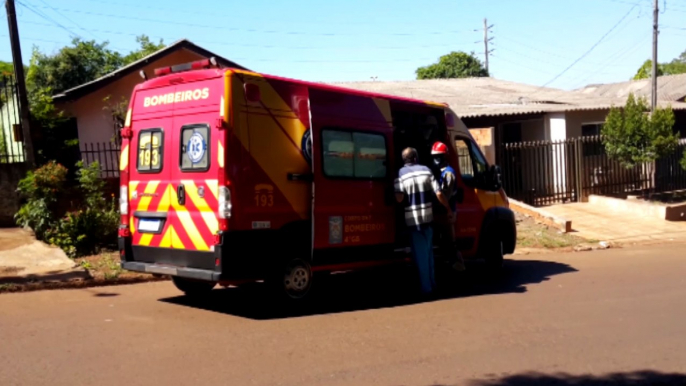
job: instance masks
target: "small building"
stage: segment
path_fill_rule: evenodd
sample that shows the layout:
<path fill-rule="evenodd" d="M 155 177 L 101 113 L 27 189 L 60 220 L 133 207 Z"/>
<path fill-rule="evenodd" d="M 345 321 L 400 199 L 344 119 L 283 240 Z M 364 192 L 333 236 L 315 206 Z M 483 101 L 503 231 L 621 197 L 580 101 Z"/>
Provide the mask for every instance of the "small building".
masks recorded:
<path fill-rule="evenodd" d="M 502 165 L 507 192 L 514 197 L 535 205 L 582 200 L 592 193 L 637 190 L 657 184 L 644 169 L 629 172 L 607 157 L 599 137 L 601 129 L 611 108 L 625 105 L 629 89 L 643 89 L 643 83 L 630 83 L 629 87 L 621 86 L 595 86 L 584 91 L 569 91 L 547 88 L 488 78 L 470 78 L 466 79 L 443 79 L 388 82 L 361 82 L 341 83 L 337 85 L 355 89 L 447 103 L 470 130 L 491 164 Z M 671 106 L 676 115 L 675 129 L 686 134 L 686 105 L 683 98 L 684 94 L 675 85 L 674 79 L 663 80 L 660 107 Z M 657 165 L 665 182 L 677 171 L 673 161 Z M 616 89 L 626 92 L 610 92 Z"/>
<path fill-rule="evenodd" d="M 214 57 L 221 66 L 246 69 L 234 62 L 215 54 L 184 39 L 176 42 L 142 59 L 132 63 L 95 80 L 78 86 L 53 96 L 56 107 L 74 119 L 82 152 L 87 151 L 86 146 L 94 144 L 108 144 L 117 138 L 119 129 L 112 115 L 112 109 L 128 101 L 136 84 L 143 81 L 139 72 L 143 71 L 151 78 L 155 69 Z"/>
<path fill-rule="evenodd" d="M 501 145 L 508 143 L 543 141 L 557 141 L 585 136 L 597 136 L 611 107 L 624 105 L 628 94 L 612 95 L 602 93 L 559 90 L 484 77 L 482 78 L 418 80 L 408 81 L 380 82 L 357 82 L 339 83 L 338 85 L 351 88 L 413 98 L 447 103 L 472 131 L 490 156 L 490 162 L 499 162 L 498 156 Z M 660 106 L 671 105 L 677 116 L 677 128 L 686 134 L 686 104 L 681 100 L 660 100 Z M 664 96 L 680 94 L 668 91 L 665 86 Z M 487 130 L 492 130 L 489 136 Z"/>

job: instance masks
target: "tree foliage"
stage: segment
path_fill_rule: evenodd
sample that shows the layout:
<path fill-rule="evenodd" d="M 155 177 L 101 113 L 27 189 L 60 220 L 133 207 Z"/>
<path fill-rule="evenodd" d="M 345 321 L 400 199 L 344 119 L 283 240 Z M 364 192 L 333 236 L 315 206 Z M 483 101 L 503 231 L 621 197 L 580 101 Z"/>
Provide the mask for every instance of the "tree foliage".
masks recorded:
<path fill-rule="evenodd" d="M 147 36 L 143 35 L 136 38 L 140 48 L 125 55 L 110 49 L 108 42 L 98 43 L 94 40 L 86 41 L 76 38 L 72 40 L 72 44 L 64 47 L 54 54 L 46 54 L 34 47 L 27 75 L 27 88 L 30 94 L 38 90 L 50 88 L 56 94 L 96 79 L 165 47 L 163 40 L 156 44 L 151 42 Z"/>
<path fill-rule="evenodd" d="M 435 79 L 458 78 L 481 77 L 486 77 L 490 76 L 480 60 L 474 56 L 474 53 L 468 54 L 464 52 L 460 51 L 441 56 L 437 63 L 427 66 L 421 67 L 416 70 L 417 79 Z"/>
<path fill-rule="evenodd" d="M 141 35 L 136 38 L 137 43 L 140 45 L 140 49 L 132 52 L 127 55 L 123 58 L 123 65 L 127 65 L 134 62 L 144 58 L 166 47 L 166 44 L 161 40 L 156 44 L 150 41 L 149 37 L 145 35 Z"/>
<path fill-rule="evenodd" d="M 39 163 L 43 163 L 56 158 L 61 154 L 68 154 L 72 148 L 79 143 L 72 139 L 65 139 L 63 133 L 63 125 L 67 123 L 67 117 L 55 108 L 52 99 L 53 95 L 94 80 L 128 64 L 145 57 L 164 47 L 163 41 L 156 43 L 151 42 L 147 36 L 143 35 L 136 38 L 140 48 L 125 55 L 110 49 L 107 42 L 85 41 L 77 38 L 72 41 L 71 45 L 66 46 L 53 54 L 46 54 L 34 48 L 27 74 L 27 87 L 32 120 L 37 124 L 43 144 L 50 144 L 50 146 L 37 146 Z"/>
<path fill-rule="evenodd" d="M 603 141 L 608 156 L 629 168 L 642 163 L 652 162 L 674 151 L 678 144 L 679 135 L 673 131 L 675 120 L 674 114 L 671 108 L 662 109 L 658 108 L 650 116 L 648 105 L 644 98 L 637 99 L 631 93 L 623 109 L 614 107 L 610 111 L 602 129 Z"/>
<path fill-rule="evenodd" d="M 669 75 L 674 75 L 686 73 L 686 50 L 680 56 L 667 63 L 658 63 L 658 76 Z M 647 60 L 639 69 L 633 79 L 636 80 L 651 78 L 652 74 L 652 60 Z"/>

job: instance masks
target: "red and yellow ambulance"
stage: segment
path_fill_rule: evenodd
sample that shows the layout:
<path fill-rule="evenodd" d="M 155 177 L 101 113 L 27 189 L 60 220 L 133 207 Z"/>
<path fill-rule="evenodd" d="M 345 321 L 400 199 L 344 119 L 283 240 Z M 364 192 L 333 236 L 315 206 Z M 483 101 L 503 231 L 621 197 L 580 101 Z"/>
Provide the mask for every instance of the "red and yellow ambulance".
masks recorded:
<path fill-rule="evenodd" d="M 123 269 L 171 276 L 179 289 L 188 294 L 201 294 L 219 285 L 267 279 L 290 298 L 302 298 L 309 292 L 314 272 L 347 271 L 404 261 L 408 255 L 402 211 L 394 200 L 393 181 L 402 164 L 400 153 L 408 145 L 418 149 L 422 163 L 430 164 L 430 147 L 437 139 L 449 145 L 449 158 L 458 175 L 457 220 L 455 227 L 458 246 L 466 257 L 484 256 L 494 266 L 502 264 L 503 255 L 514 252 L 516 239 L 515 220 L 499 181 L 499 168 L 489 165 L 467 129 L 447 105 L 376 94 L 270 76 L 247 71 L 216 67 L 213 59 L 155 70 L 156 77 L 135 86 L 122 135 L 119 245 Z"/>

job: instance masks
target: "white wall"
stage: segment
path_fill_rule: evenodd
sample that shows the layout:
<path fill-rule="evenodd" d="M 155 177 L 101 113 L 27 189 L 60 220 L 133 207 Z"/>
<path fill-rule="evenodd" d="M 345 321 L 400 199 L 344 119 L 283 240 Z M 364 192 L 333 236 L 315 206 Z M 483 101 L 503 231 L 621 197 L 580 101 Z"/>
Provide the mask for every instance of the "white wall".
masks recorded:
<path fill-rule="evenodd" d="M 563 146 L 554 146 L 552 154 L 553 180 L 550 182 L 554 187 L 556 192 L 559 193 L 566 191 L 567 179 L 566 171 L 567 167 L 565 158 L 566 154 Z M 547 114 L 545 119 L 548 129 L 548 133 L 550 141 L 561 141 L 567 139 L 567 124 L 566 113 L 553 113 Z"/>

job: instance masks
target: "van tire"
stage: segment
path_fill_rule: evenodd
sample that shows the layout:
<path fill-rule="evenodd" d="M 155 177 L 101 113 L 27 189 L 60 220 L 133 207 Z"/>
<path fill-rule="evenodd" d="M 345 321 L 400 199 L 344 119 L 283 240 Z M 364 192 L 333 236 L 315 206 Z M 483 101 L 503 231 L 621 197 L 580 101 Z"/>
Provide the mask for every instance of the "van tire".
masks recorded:
<path fill-rule="evenodd" d="M 184 278 L 183 277 L 173 276 L 172 280 L 177 289 L 184 293 L 185 295 L 195 297 L 208 294 L 216 286 L 216 282 L 206 281 L 202 281 Z"/>
<path fill-rule="evenodd" d="M 488 242 L 484 249 L 485 251 L 484 259 L 486 264 L 487 269 L 492 272 L 496 272 L 500 271 L 503 267 L 504 261 L 504 243 L 501 236 L 498 231 L 496 227 L 495 232 Z"/>
<path fill-rule="evenodd" d="M 288 304 L 299 304 L 307 301 L 312 288 L 313 274 L 310 264 L 304 259 L 297 257 L 283 260 L 274 268 L 267 281 L 271 291 L 276 296 L 276 300 Z"/>

